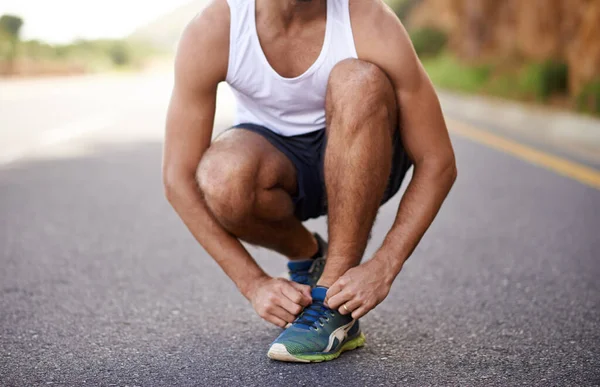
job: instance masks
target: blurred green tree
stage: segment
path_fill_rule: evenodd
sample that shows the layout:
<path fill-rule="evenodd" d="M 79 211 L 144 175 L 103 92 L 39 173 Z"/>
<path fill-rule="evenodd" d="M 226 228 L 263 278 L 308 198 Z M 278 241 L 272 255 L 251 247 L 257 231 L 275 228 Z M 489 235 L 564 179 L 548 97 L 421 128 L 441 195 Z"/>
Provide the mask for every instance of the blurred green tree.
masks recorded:
<path fill-rule="evenodd" d="M 18 50 L 18 46 L 20 41 L 20 31 L 24 23 L 22 18 L 14 15 L 5 14 L 5 15 L 0 16 L 0 55 L 6 58 L 8 63 L 8 74 L 13 73 L 16 58 Z"/>
<path fill-rule="evenodd" d="M 445 32 L 439 29 L 432 27 L 424 27 L 411 31 L 410 36 L 416 52 L 421 58 L 428 57 L 434 57 L 438 55 L 443 51 L 447 44 L 448 38 Z"/>
<path fill-rule="evenodd" d="M 600 115 L 600 78 L 594 82 L 592 82 L 584 86 L 584 87 L 576 99 L 577 108 L 581 111 L 598 115 Z"/>
<path fill-rule="evenodd" d="M 532 63 L 525 66 L 521 75 L 520 88 L 531 93 L 539 102 L 547 102 L 550 97 L 554 94 L 561 94 L 566 95 L 568 92 L 568 66 L 562 62 L 554 60 L 548 60 L 541 63 Z"/>
<path fill-rule="evenodd" d="M 0 17 L 0 30 L 7 34 L 11 38 L 15 40 L 19 40 L 21 27 L 22 27 L 24 23 L 22 18 L 14 15 L 5 14 Z"/>
<path fill-rule="evenodd" d="M 109 56 L 114 65 L 119 66 L 124 66 L 131 63 L 132 60 L 131 55 L 131 50 L 125 42 L 119 41 L 115 41 L 112 45 L 108 50 Z"/>

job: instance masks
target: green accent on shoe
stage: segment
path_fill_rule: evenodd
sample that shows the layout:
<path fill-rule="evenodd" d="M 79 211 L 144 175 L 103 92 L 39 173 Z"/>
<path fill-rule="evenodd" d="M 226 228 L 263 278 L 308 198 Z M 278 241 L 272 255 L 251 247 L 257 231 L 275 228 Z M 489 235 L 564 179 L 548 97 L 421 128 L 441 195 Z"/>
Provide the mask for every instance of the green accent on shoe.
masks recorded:
<path fill-rule="evenodd" d="M 299 354 L 290 354 L 284 344 L 273 344 L 268 353 L 268 357 L 274 360 L 289 362 L 308 363 L 314 363 L 326 361 L 330 361 L 336 359 L 344 352 L 356 349 L 362 347 L 366 344 L 366 338 L 362 332 L 356 337 L 349 340 L 335 352 L 325 353 Z"/>
<path fill-rule="evenodd" d="M 366 344 L 366 339 L 365 335 L 361 332 L 359 336 L 346 342 L 337 352 L 331 353 L 326 353 L 307 355 L 297 355 L 298 359 L 307 360 L 310 362 L 320 362 L 333 360 L 337 358 L 344 352 L 356 349 L 362 347 Z"/>

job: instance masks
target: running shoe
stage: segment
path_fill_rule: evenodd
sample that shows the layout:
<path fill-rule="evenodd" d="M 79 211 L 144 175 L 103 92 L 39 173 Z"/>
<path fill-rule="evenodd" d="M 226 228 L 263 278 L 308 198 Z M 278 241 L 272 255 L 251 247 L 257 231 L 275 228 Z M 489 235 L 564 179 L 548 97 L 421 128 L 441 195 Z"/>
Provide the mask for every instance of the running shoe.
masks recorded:
<path fill-rule="evenodd" d="M 343 352 L 365 346 L 365 335 L 361 332 L 358 320 L 353 320 L 351 316 L 338 314 L 340 313 L 330 309 L 324 305 L 327 288 L 318 286 L 312 289 L 312 297 L 313 301 L 286 330 L 282 332 L 279 336 L 271 345 L 267 355 L 271 359 L 288 362 L 301 362 L 306 363 L 327 361 L 335 359 Z"/>
<path fill-rule="evenodd" d="M 315 233 L 314 236 L 316 238 L 318 245 L 318 252 L 311 258 L 307 260 L 293 261 L 288 262 L 289 278 L 293 281 L 304 285 L 308 285 L 312 287 L 315 287 L 324 269 L 328 244 L 319 234 Z"/>

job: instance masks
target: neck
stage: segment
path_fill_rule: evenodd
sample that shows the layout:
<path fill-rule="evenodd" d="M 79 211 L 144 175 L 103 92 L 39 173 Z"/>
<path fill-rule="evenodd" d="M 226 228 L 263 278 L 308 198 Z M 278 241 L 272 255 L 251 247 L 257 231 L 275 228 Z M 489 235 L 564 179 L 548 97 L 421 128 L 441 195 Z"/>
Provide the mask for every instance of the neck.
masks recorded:
<path fill-rule="evenodd" d="M 281 23 L 281 27 L 288 27 L 295 23 L 302 22 L 310 22 L 326 14 L 327 7 L 326 0 L 256 0 L 257 6 L 261 8 L 269 15 L 272 22 Z"/>

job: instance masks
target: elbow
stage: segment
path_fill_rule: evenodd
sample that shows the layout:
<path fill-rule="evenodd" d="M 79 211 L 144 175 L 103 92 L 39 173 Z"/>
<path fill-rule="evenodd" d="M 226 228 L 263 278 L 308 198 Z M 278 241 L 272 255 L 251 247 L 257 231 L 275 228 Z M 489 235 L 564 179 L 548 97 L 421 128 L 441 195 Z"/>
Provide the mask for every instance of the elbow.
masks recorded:
<path fill-rule="evenodd" d="M 449 191 L 451 189 L 456 181 L 458 176 L 458 172 L 456 162 L 454 155 L 453 155 L 447 159 L 442 163 L 440 167 L 442 179 L 447 181 Z"/>
<path fill-rule="evenodd" d="M 185 180 L 178 171 L 173 168 L 165 167 L 167 168 L 163 168 L 163 173 L 162 178 L 164 195 L 168 202 L 173 206 L 177 203 L 178 199 L 181 195 L 181 193 Z"/>
<path fill-rule="evenodd" d="M 177 207 L 188 201 L 191 195 L 195 194 L 199 189 L 196 175 L 196 171 L 180 166 L 164 165 L 162 175 L 163 188 L 165 197 L 170 204 L 177 210 Z"/>
<path fill-rule="evenodd" d="M 448 186 L 449 190 L 454 184 L 458 176 L 458 172 L 454 154 L 451 153 L 447 156 L 441 157 L 438 155 L 430 157 L 425 157 L 415 163 L 415 171 L 422 171 L 423 174 L 433 180 Z"/>
<path fill-rule="evenodd" d="M 453 156 L 451 161 L 448 164 L 448 168 L 449 172 L 448 173 L 450 182 L 450 186 L 453 186 L 457 179 L 458 175 L 458 171 L 456 163 L 455 157 Z"/>
<path fill-rule="evenodd" d="M 177 187 L 176 180 L 170 172 L 166 170 L 163 170 L 163 192 L 165 197 L 169 203 L 173 204 L 176 196 Z"/>

